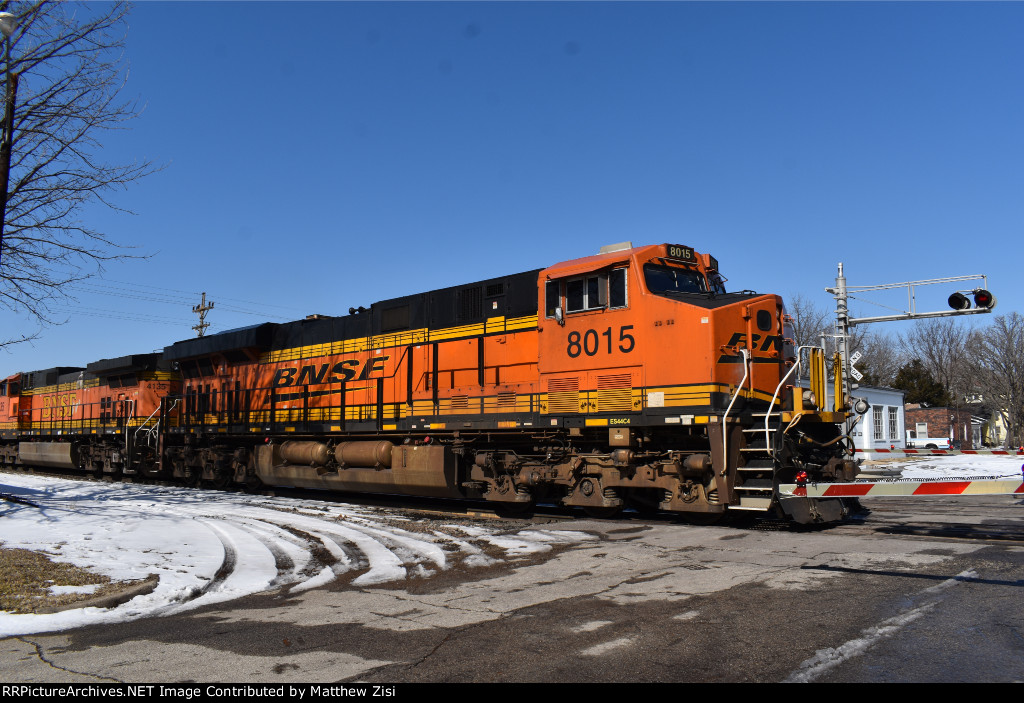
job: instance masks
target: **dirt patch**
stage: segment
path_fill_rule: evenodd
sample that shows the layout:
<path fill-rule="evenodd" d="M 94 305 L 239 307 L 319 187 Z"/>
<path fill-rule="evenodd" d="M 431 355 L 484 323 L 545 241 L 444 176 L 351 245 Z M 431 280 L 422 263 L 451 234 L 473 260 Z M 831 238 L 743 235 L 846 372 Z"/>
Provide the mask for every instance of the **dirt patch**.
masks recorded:
<path fill-rule="evenodd" d="M 157 578 L 115 582 L 108 577 L 70 564 L 52 561 L 46 554 L 27 550 L 0 547 L 0 610 L 22 614 L 55 612 L 71 608 L 91 606 L 110 607 L 155 587 Z M 76 590 L 69 592 L 63 590 L 69 587 Z"/>

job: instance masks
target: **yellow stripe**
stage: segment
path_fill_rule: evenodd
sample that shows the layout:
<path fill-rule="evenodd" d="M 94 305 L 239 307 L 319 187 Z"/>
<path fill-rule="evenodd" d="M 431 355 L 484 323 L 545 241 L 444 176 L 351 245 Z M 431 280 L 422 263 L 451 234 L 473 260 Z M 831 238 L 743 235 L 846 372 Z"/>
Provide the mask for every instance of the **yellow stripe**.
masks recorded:
<path fill-rule="evenodd" d="M 265 364 L 334 355 L 357 353 L 438 341 L 478 336 L 484 334 L 505 331 L 525 330 L 537 327 L 537 314 L 515 318 L 493 317 L 481 323 L 432 330 L 423 328 L 393 334 L 379 335 L 290 348 L 265 353 L 260 356 L 259 363 Z"/>

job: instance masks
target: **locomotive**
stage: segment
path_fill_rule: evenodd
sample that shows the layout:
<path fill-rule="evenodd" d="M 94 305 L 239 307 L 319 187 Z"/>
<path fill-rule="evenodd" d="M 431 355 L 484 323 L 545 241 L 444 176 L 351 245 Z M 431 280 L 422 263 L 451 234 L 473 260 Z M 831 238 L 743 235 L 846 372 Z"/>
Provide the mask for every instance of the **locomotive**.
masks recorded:
<path fill-rule="evenodd" d="M 601 253 L 527 272 L 386 300 L 336 316 L 313 315 L 290 323 L 264 323 L 173 343 L 157 354 L 141 354 L 10 376 L 0 382 L 0 462 L 8 466 L 29 466 L 149 479 L 175 479 L 187 485 L 281 486 L 489 501 L 504 514 L 528 510 L 540 501 L 578 507 L 595 516 L 612 516 L 624 508 L 671 512 L 702 525 L 738 510 L 805 523 L 840 520 L 849 510 L 844 500 L 783 495 L 779 484 L 844 482 L 857 470 L 842 424 L 853 411 L 839 383 L 829 404 L 824 351 L 808 349 L 810 389 L 796 383 L 804 351 L 794 348 L 781 297 L 749 291 L 727 292 L 715 257 L 678 244 L 638 246 L 625 243 L 602 248 Z"/>

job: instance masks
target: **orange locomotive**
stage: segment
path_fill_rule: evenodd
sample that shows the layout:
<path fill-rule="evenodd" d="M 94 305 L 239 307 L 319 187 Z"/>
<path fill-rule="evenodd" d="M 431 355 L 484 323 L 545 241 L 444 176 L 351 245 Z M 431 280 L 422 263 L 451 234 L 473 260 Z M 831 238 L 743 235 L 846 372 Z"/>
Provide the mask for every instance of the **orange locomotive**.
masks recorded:
<path fill-rule="evenodd" d="M 0 382 L 0 463 L 63 469 L 79 469 L 98 473 L 117 473 L 133 464 L 152 464 L 158 461 L 158 415 L 163 397 L 180 392 L 180 380 L 158 354 L 142 354 L 95 362 L 85 367 L 61 367 L 10 376 Z"/>
<path fill-rule="evenodd" d="M 797 352 L 787 338 L 781 297 L 750 292 L 726 293 L 715 258 L 681 245 L 619 246 L 593 256 L 515 275 L 379 302 L 341 317 L 316 316 L 284 325 L 269 323 L 175 343 L 164 350 L 160 363 L 174 365 L 181 377 L 181 390 L 169 389 L 147 427 L 156 427 L 155 453 L 129 453 L 123 471 L 177 477 L 187 482 L 242 483 L 489 500 L 506 511 L 527 509 L 539 500 L 581 507 L 595 515 L 610 515 L 625 507 L 673 511 L 697 521 L 711 521 L 732 509 L 784 515 L 801 522 L 840 519 L 847 509 L 840 499 L 816 500 L 779 496 L 777 486 L 801 478 L 823 482 L 850 479 L 855 469 L 838 424 L 847 418 L 847 402 L 840 392 L 831 409 L 824 407 L 826 367 L 820 350 L 811 353 L 811 393 L 792 381 Z"/>
<path fill-rule="evenodd" d="M 820 353 L 812 370 L 818 397 L 782 383 L 796 358 L 786 339 L 782 301 L 778 296 L 725 292 L 716 259 L 683 245 L 621 247 L 540 270 L 380 302 L 335 318 L 316 317 L 283 325 L 267 324 L 177 343 L 165 349 L 165 359 L 176 362 L 184 378 L 182 401 L 167 429 L 165 457 L 178 477 L 316 488 L 487 499 L 508 510 L 527 508 L 539 500 L 579 506 L 595 514 L 611 514 L 625 506 L 676 511 L 700 520 L 713 519 L 728 510 L 780 511 L 800 521 L 840 518 L 846 510 L 840 501 L 787 500 L 776 495 L 775 485 L 803 470 L 812 481 L 850 479 L 854 470 L 836 423 L 846 418 L 845 398 L 829 411 L 816 405 L 824 393 L 824 362 Z"/>

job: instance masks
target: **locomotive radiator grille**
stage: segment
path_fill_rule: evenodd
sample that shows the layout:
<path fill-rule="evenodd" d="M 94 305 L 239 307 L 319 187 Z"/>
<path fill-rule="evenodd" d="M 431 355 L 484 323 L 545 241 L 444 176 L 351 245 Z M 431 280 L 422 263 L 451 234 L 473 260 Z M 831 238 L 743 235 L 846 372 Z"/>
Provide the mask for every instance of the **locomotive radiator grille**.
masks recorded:
<path fill-rule="evenodd" d="M 633 409 L 633 400 L 631 374 L 621 374 L 601 376 L 597 377 L 597 412 L 618 412 L 629 411 Z"/>
<path fill-rule="evenodd" d="M 580 405 L 579 382 L 578 378 L 570 378 L 568 379 L 552 379 L 548 381 L 548 411 L 552 413 L 580 413 Z"/>

